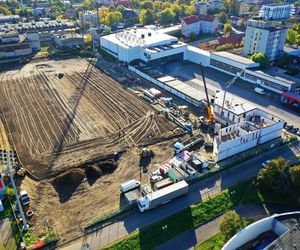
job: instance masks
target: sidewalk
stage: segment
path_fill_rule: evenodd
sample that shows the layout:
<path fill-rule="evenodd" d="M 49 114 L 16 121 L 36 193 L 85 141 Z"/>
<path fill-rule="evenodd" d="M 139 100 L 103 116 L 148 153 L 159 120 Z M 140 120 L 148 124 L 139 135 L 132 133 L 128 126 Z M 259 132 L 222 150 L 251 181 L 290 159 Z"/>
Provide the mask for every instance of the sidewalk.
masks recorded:
<path fill-rule="evenodd" d="M 17 248 L 17 247 L 13 232 L 12 231 L 11 223 L 10 219 L 6 218 L 2 219 L 0 219 L 0 250 L 16 250 Z"/>

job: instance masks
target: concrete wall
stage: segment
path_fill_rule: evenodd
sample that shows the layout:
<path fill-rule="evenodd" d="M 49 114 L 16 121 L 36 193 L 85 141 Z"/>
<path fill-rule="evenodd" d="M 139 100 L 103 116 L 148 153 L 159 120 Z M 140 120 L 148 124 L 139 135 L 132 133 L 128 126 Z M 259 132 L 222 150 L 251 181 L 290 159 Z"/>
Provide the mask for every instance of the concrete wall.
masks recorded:
<path fill-rule="evenodd" d="M 185 52 L 187 48 L 187 44 L 186 46 L 182 46 L 177 48 L 167 50 L 159 52 L 153 53 L 142 48 L 140 50 L 140 56 L 139 58 L 145 61 L 149 61 L 174 55 Z M 151 57 L 150 58 L 146 57 L 144 53 Z"/>
<path fill-rule="evenodd" d="M 187 46 L 187 49 L 184 54 L 184 60 L 187 60 L 197 64 L 201 64 L 200 63 L 204 66 L 209 66 L 210 60 L 210 53 L 206 51 L 200 49 L 193 46 Z"/>

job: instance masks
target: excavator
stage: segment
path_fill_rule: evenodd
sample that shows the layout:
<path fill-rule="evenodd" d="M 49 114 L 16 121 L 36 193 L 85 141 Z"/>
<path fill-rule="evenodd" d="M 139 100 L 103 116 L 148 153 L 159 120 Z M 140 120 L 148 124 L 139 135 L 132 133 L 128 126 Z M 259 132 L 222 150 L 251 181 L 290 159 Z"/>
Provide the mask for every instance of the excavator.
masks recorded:
<path fill-rule="evenodd" d="M 201 73 L 204 86 L 206 96 L 207 104 L 207 110 L 208 118 L 206 119 L 204 119 L 204 121 L 206 125 L 210 125 L 214 123 L 215 121 L 215 116 L 214 116 L 212 108 L 210 102 L 209 98 L 208 93 L 205 77 L 204 76 L 202 64 L 200 64 Z"/>

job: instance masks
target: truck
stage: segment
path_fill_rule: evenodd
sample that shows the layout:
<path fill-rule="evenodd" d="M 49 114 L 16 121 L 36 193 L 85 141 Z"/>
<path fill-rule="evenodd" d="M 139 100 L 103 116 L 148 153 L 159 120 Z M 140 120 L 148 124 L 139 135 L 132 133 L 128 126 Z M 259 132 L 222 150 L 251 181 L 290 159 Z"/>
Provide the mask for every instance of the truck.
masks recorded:
<path fill-rule="evenodd" d="M 136 180 L 131 180 L 125 183 L 123 183 L 120 185 L 120 189 L 121 193 L 124 193 L 132 190 L 140 186 L 140 182 Z"/>
<path fill-rule="evenodd" d="M 160 190 L 150 193 L 145 196 L 138 199 L 138 207 L 141 213 L 142 212 L 155 208 L 172 200 L 180 196 L 187 194 L 188 190 L 188 185 L 184 180 L 177 183 L 171 185 Z"/>

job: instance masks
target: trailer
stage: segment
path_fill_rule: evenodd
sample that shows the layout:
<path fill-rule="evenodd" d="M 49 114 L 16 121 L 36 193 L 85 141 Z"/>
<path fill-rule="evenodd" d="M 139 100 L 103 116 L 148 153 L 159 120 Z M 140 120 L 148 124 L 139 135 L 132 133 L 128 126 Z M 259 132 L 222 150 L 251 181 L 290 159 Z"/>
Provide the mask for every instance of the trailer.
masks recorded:
<path fill-rule="evenodd" d="M 168 186 L 172 185 L 175 182 L 171 179 L 169 178 L 165 178 L 167 179 L 164 179 L 155 183 L 153 186 L 154 190 L 159 190 Z"/>
<path fill-rule="evenodd" d="M 138 199 L 138 207 L 141 213 L 142 212 L 155 208 L 172 200 L 180 196 L 187 194 L 188 190 L 188 185 L 185 181 L 181 181 L 179 182 L 174 184 L 157 191 L 151 193 L 143 197 Z"/>

